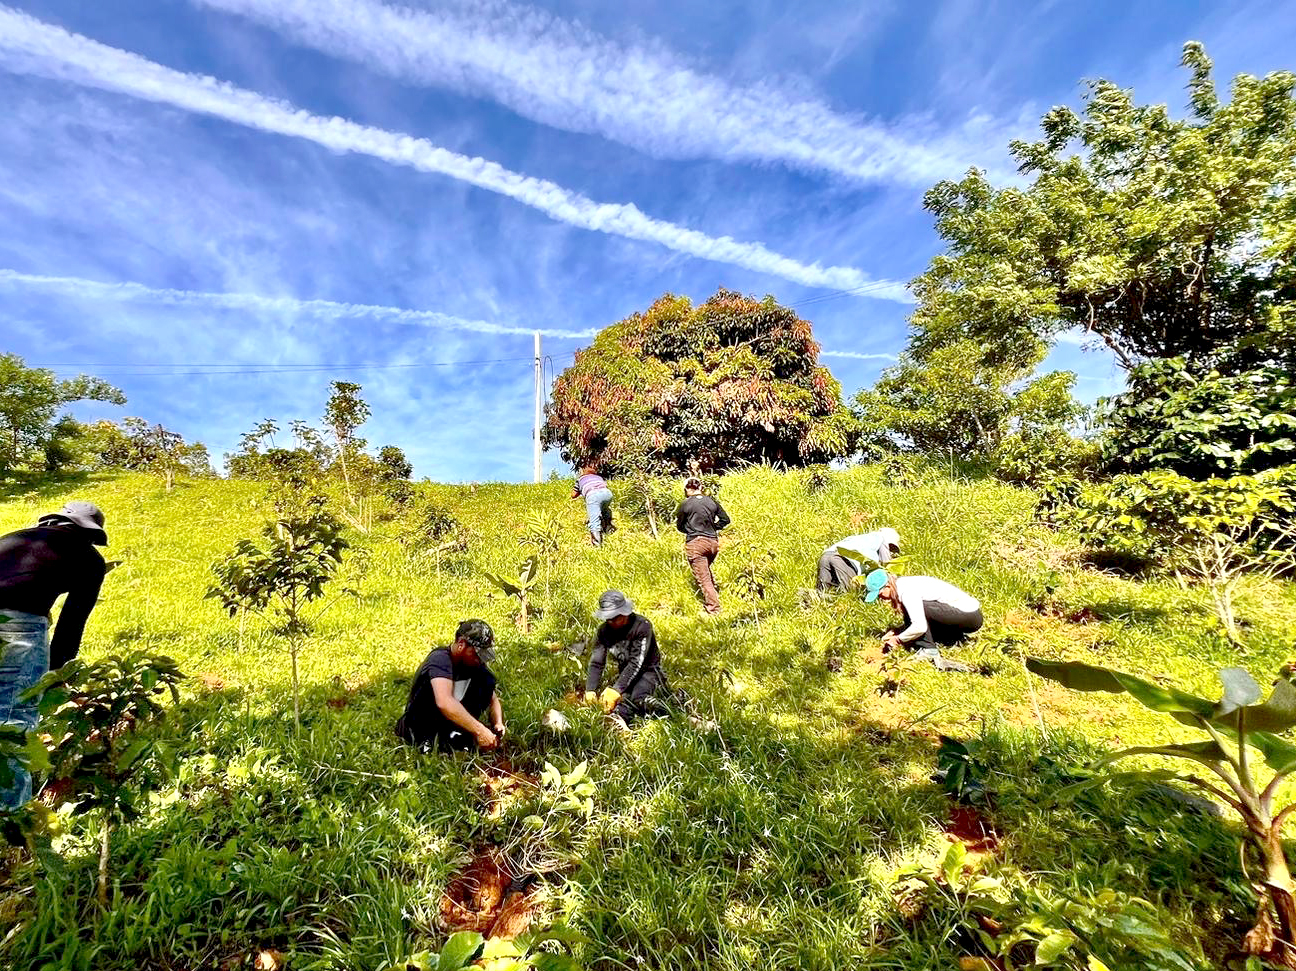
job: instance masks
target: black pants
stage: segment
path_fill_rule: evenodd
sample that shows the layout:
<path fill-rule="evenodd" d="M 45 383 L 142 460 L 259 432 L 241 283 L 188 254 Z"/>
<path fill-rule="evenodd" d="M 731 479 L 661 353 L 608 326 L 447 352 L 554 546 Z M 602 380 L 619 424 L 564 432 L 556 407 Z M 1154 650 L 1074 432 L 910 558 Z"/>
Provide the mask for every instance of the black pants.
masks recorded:
<path fill-rule="evenodd" d="M 982 627 L 984 620 L 980 609 L 971 612 L 959 610 L 939 601 L 924 601 L 924 608 L 928 629 L 915 640 L 907 642 L 906 646 L 914 652 L 958 644 Z M 910 618 L 905 612 L 905 626 L 909 626 Z"/>
<path fill-rule="evenodd" d="M 853 581 L 861 571 L 857 564 L 836 552 L 826 552 L 819 558 L 818 567 L 817 590 L 824 592 L 834 587 L 838 590 L 844 592 L 850 589 Z"/>
<path fill-rule="evenodd" d="M 658 689 L 665 686 L 665 675 L 659 668 L 642 672 L 614 707 L 612 713 L 620 717 L 628 724 L 639 718 L 656 716 L 662 713 L 661 705 L 657 698 Z"/>

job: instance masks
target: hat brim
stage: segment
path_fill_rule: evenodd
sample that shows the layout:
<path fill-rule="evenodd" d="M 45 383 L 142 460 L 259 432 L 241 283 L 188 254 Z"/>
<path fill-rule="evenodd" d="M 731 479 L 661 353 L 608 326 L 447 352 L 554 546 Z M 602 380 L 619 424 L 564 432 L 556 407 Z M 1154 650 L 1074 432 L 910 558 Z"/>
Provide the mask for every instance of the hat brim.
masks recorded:
<path fill-rule="evenodd" d="M 597 609 L 594 612 L 594 618 L 605 621 L 617 616 L 631 616 L 634 612 L 634 608 L 632 603 L 627 602 L 624 607 L 607 610 Z"/>
<path fill-rule="evenodd" d="M 473 646 L 473 650 L 481 661 L 488 663 L 493 662 L 497 657 L 496 649 L 492 646 L 483 647 Z"/>
<path fill-rule="evenodd" d="M 865 602 L 870 603 L 874 602 L 879 598 L 881 590 L 880 589 L 875 591 L 868 591 L 864 598 Z"/>

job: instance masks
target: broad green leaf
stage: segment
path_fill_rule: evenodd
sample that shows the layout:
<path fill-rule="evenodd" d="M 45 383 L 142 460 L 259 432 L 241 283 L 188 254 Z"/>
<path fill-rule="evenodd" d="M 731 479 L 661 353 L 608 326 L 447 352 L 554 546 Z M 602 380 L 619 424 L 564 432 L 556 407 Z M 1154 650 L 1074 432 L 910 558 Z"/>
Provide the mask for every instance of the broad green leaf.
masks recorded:
<path fill-rule="evenodd" d="M 482 935 L 476 932 L 462 931 L 451 936 L 442 948 L 437 965 L 437 971 L 459 971 L 469 966 L 483 945 Z"/>
<path fill-rule="evenodd" d="M 1248 742 L 1261 752 L 1267 765 L 1277 772 L 1286 773 L 1296 769 L 1296 744 L 1266 732 L 1249 730 L 1247 734 Z"/>
<path fill-rule="evenodd" d="M 563 777 L 564 784 L 568 786 L 573 786 L 580 782 L 586 775 L 588 768 L 588 759 L 580 763 L 569 773 Z"/>
<path fill-rule="evenodd" d="M 965 844 L 960 840 L 956 840 L 951 844 L 944 857 L 941 864 L 941 873 L 947 884 L 953 885 L 961 873 L 967 853 Z"/>
<path fill-rule="evenodd" d="M 1160 746 L 1137 746 L 1124 749 L 1103 757 L 1097 764 L 1101 766 L 1128 757 L 1140 755 L 1157 755 L 1175 758 L 1184 758 L 1208 765 L 1221 763 L 1227 761 L 1228 756 L 1215 740 L 1211 739 L 1202 742 L 1175 744 Z"/>
<path fill-rule="evenodd" d="M 1224 687 L 1224 691 L 1215 713 L 1215 717 L 1221 717 L 1228 714 L 1238 708 L 1252 705 L 1262 697 L 1261 689 L 1249 672 L 1241 668 L 1231 667 L 1223 669 L 1219 672 L 1219 677 Z"/>
<path fill-rule="evenodd" d="M 530 962 L 537 971 L 583 971 L 581 965 L 570 955 L 541 952 L 531 957 Z"/>
<path fill-rule="evenodd" d="M 1052 662 L 1030 657 L 1025 664 L 1031 672 L 1074 690 L 1092 692 L 1128 693 L 1147 708 L 1175 716 L 1186 724 L 1197 725 L 1196 718 L 1209 718 L 1214 712 L 1216 705 L 1205 699 L 1171 688 L 1163 688 L 1135 676 L 1080 662 Z"/>
<path fill-rule="evenodd" d="M 1111 971 L 1108 965 L 1094 955 L 1091 954 L 1087 956 L 1087 965 L 1088 971 Z"/>
<path fill-rule="evenodd" d="M 1076 937 L 1068 931 L 1062 930 L 1054 930 L 1042 939 L 1036 949 L 1035 964 L 1044 965 L 1052 963 L 1073 946 Z"/>

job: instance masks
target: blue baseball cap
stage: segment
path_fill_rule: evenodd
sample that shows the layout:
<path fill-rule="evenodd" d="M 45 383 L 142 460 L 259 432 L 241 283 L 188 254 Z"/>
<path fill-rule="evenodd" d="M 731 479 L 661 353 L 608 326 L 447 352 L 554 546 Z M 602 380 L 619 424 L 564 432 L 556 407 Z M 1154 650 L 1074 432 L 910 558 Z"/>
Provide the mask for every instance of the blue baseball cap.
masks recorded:
<path fill-rule="evenodd" d="M 886 569 L 875 569 L 868 574 L 864 584 L 866 589 L 865 602 L 873 602 L 877 600 L 881 591 L 890 579 L 890 575 Z"/>

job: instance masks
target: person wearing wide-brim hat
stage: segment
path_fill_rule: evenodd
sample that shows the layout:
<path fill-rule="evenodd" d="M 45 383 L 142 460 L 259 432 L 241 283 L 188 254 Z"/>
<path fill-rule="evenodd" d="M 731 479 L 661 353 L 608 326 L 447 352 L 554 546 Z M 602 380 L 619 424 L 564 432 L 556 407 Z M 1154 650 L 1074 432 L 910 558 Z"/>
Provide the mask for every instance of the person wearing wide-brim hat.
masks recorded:
<path fill-rule="evenodd" d="M 103 513 L 91 502 L 74 499 L 57 512 L 40 517 L 36 526 L 0 536 L 0 721 L 30 731 L 37 727 L 38 711 L 35 702 L 20 700 L 20 696 L 53 668 L 61 667 L 77 655 L 88 618 L 95 607 L 106 570 L 104 557 L 93 547 L 107 545 Z M 0 807 L 17 808 L 32 798 L 30 773 L 11 763 L 14 779 L 8 787 L 0 790 Z M 50 615 L 56 600 L 67 594 L 52 639 Z"/>
<path fill-rule="evenodd" d="M 584 700 L 599 705 L 615 719 L 627 726 L 637 718 L 651 714 L 653 697 L 667 685 L 653 626 L 647 618 L 636 612 L 632 601 L 622 591 L 610 590 L 601 595 L 594 616 L 601 621 L 589 659 Z M 612 684 L 598 693 L 609 654 L 618 665 L 618 673 Z"/>
<path fill-rule="evenodd" d="M 395 732 L 402 740 L 425 749 L 436 748 L 442 751 L 489 750 L 497 747 L 506 731 L 501 704 L 496 689 L 496 677 L 487 665 L 496 658 L 493 630 L 484 620 L 471 619 L 460 622 L 451 645 L 433 649 L 415 673 L 404 712 L 396 723 Z"/>

